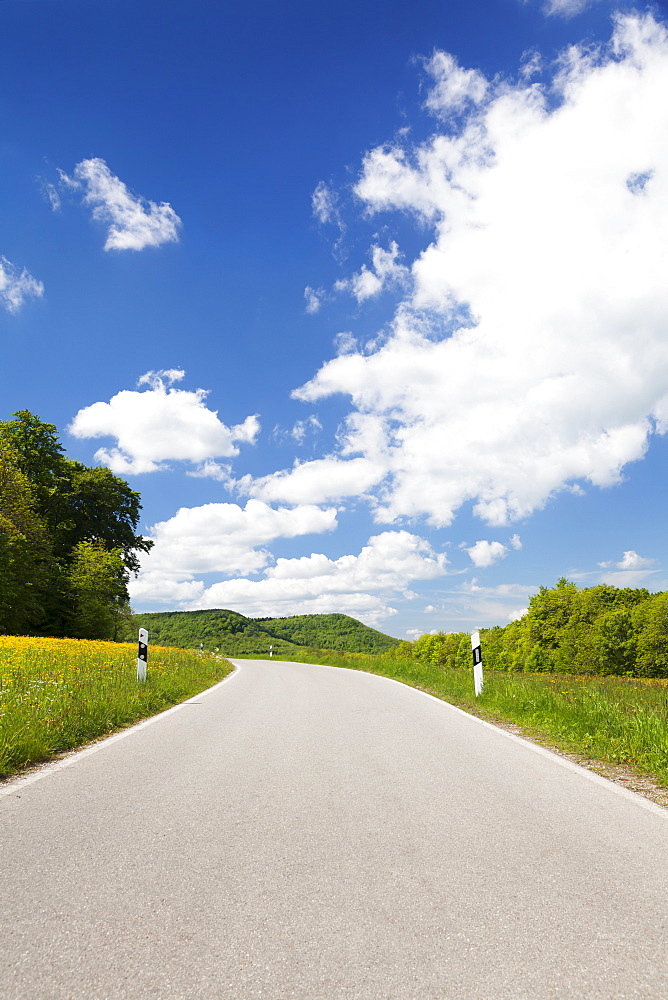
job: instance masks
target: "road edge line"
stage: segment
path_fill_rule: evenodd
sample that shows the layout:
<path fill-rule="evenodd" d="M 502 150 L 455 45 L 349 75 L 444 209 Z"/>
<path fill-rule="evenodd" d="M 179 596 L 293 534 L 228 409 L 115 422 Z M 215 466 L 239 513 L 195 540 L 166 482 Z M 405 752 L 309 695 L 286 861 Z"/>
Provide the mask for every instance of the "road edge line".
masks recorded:
<path fill-rule="evenodd" d="M 446 700 L 407 683 L 381 674 L 350 667 L 338 667 L 327 664 L 301 664 L 297 661 L 276 661 L 280 662 L 289 662 L 301 665 L 315 666 L 333 670 L 346 670 L 394 683 L 428 698 L 500 734 L 506 738 L 521 744 L 532 751 L 556 762 L 567 769 L 579 774 L 655 814 L 661 816 L 664 820 L 668 819 L 668 809 L 637 793 L 622 787 L 611 780 L 535 742 L 531 738 L 517 735 L 462 709 Z"/>
<path fill-rule="evenodd" d="M 233 664 L 233 671 L 210 688 L 204 690 L 184 701 L 150 717 L 103 738 L 79 750 L 74 749 L 65 757 L 55 761 L 49 761 L 36 765 L 38 770 L 23 776 L 11 777 L 0 783 L 0 798 L 13 794 L 48 775 L 64 769 L 91 755 L 176 712 L 185 706 L 214 691 L 240 673 L 239 669 Z"/>

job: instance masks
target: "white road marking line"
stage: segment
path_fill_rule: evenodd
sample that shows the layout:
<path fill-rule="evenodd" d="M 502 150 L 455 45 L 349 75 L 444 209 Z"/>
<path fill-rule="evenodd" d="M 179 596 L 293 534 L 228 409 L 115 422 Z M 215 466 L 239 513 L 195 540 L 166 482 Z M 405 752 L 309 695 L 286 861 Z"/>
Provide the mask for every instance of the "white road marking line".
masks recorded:
<path fill-rule="evenodd" d="M 78 751 L 72 751 L 66 758 L 53 762 L 47 762 L 37 771 L 22 777 L 10 778 L 0 786 L 0 798 L 16 793 L 25 787 L 49 775 L 68 767 L 116 742 L 121 740 L 146 727 L 160 720 L 218 689 L 223 684 L 238 675 L 239 671 L 236 666 L 233 671 L 219 682 L 210 688 L 181 703 L 97 742 L 93 745 Z"/>
<path fill-rule="evenodd" d="M 488 728 L 546 758 L 625 798 L 663 818 L 668 820 L 668 810 L 639 794 L 623 787 L 608 779 L 534 742 L 529 738 L 519 736 L 471 714 L 443 699 L 398 680 L 362 670 L 354 671 L 392 682 L 426 697 L 451 710 L 467 717 L 482 726 Z M 331 670 L 352 669 L 316 664 L 297 664 L 302 665 L 316 666 Z"/>

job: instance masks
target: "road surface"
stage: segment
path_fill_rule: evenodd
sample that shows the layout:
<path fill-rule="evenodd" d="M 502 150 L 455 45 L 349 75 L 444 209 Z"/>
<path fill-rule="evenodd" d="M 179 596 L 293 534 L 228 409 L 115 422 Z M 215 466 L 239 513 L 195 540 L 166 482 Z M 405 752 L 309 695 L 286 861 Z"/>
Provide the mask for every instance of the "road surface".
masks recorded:
<path fill-rule="evenodd" d="M 237 671 L 216 687 L 169 712 L 23 779 L 0 786 L 0 998 L 13 1000 L 519 1000 L 668 1000 L 668 812 L 612 783 L 410 688 L 361 672 L 273 661 L 237 661 Z"/>

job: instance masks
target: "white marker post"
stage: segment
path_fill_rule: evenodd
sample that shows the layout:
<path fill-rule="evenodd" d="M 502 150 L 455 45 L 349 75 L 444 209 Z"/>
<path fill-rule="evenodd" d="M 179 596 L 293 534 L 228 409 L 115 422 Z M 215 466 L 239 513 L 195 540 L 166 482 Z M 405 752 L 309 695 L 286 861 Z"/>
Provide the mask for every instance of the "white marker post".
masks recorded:
<path fill-rule="evenodd" d="M 148 631 L 142 628 L 139 632 L 137 663 L 137 680 L 142 682 L 146 680 L 147 670 L 148 648 Z"/>
<path fill-rule="evenodd" d="M 473 661 L 474 681 L 475 693 L 476 697 L 480 695 L 484 685 L 481 646 L 479 631 L 476 630 L 471 633 L 471 640 Z"/>
<path fill-rule="evenodd" d="M 270 645 L 269 655 L 271 659 L 272 657 L 273 659 L 273 645 Z"/>

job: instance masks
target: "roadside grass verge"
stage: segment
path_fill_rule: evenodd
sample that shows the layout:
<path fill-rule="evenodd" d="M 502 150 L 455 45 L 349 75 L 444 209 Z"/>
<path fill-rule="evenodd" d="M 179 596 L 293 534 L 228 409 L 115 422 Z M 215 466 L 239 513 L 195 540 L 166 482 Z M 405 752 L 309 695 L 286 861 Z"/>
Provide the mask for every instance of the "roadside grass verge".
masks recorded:
<path fill-rule="evenodd" d="M 0 636 L 0 778 L 4 778 L 27 766 L 41 762 L 153 715 L 187 699 L 208 688 L 231 672 L 232 667 L 225 659 L 197 651 L 155 646 L 151 646 L 146 683 L 136 681 L 137 644 L 65 639 Z"/>
<path fill-rule="evenodd" d="M 303 661 L 362 670 L 392 678 L 432 694 L 484 719 L 519 725 L 527 735 L 563 750 L 612 764 L 623 764 L 654 779 L 660 785 L 668 787 L 668 680 L 601 676 L 513 673 L 485 670 L 485 687 L 477 699 L 474 694 L 472 670 L 424 666 L 411 659 L 394 659 L 363 654 L 345 654 L 308 650 Z"/>

